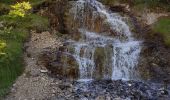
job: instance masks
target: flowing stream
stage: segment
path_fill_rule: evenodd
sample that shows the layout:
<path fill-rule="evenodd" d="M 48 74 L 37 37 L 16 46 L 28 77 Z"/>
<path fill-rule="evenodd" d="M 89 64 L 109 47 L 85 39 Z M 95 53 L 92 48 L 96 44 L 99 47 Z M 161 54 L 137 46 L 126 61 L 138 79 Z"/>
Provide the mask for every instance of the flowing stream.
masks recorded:
<path fill-rule="evenodd" d="M 79 0 L 73 4 L 71 9 L 70 10 L 70 15 L 74 17 L 72 21 L 75 21 L 77 25 L 77 29 L 80 34 L 80 38 L 77 40 L 70 40 L 66 41 L 69 42 L 72 49 L 67 52 L 72 55 L 76 60 L 79 66 L 79 81 L 84 81 L 96 79 L 109 79 L 116 80 L 120 79 L 125 80 L 129 80 L 138 79 L 139 77 L 137 70 L 138 58 L 141 50 L 140 41 L 137 41 L 133 36 L 132 32 L 131 32 L 129 27 L 126 23 L 125 18 L 116 13 L 110 11 L 101 3 L 95 0 Z M 108 31 L 96 31 L 96 18 L 100 18 L 102 23 L 99 26 L 99 30 L 104 29 L 102 30 L 106 29 Z M 104 26 L 108 26 L 106 28 L 102 27 Z"/>

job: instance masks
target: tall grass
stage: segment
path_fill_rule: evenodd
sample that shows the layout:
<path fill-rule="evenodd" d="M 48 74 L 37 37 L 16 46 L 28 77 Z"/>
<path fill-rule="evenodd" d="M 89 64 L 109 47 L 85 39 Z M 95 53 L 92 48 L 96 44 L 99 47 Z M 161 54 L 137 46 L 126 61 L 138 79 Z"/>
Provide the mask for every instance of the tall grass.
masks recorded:
<path fill-rule="evenodd" d="M 11 86 L 17 77 L 18 76 L 22 73 L 23 69 L 24 69 L 23 64 L 22 56 L 23 52 L 21 48 L 22 48 L 23 43 L 18 42 L 13 40 L 7 40 L 6 43 L 8 44 L 6 50 L 5 50 L 7 54 L 6 57 L 0 58 L 0 97 L 1 97 L 5 94 L 6 94 L 9 88 L 9 86 Z"/>

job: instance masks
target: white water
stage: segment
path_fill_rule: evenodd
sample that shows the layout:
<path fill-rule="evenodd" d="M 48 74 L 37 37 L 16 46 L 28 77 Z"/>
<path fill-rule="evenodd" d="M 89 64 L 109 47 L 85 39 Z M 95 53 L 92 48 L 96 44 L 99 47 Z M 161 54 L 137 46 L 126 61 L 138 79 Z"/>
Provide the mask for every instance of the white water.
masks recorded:
<path fill-rule="evenodd" d="M 103 72 L 104 74 L 102 78 L 110 78 L 114 80 L 122 79 L 125 80 L 136 79 L 138 75 L 138 74 L 135 69 L 136 69 L 138 63 L 138 59 L 141 48 L 140 45 L 140 41 L 136 41 L 133 37 L 128 25 L 126 23 L 123 19 L 119 14 L 108 11 L 106 7 L 99 2 L 95 0 L 78 0 L 73 6 L 73 7 L 70 11 L 74 16 L 74 20 L 78 20 L 82 24 L 80 29 L 79 30 L 83 38 L 82 39 L 78 41 L 74 41 L 74 43 L 72 43 L 72 45 L 75 51 L 72 55 L 74 56 L 77 61 L 79 65 L 79 67 L 80 75 L 79 80 L 92 80 L 95 76 L 94 72 L 95 72 L 97 63 L 95 63 L 94 58 L 96 48 L 101 47 L 105 49 L 107 51 L 106 47 L 111 46 L 112 48 L 112 52 L 110 53 L 112 57 L 110 59 L 106 57 L 108 62 L 110 62 L 104 67 L 111 66 L 111 70 L 112 74 L 110 76 L 108 71 Z M 93 9 L 95 9 L 93 12 L 93 18 L 95 19 L 96 16 L 100 15 L 104 17 L 104 22 L 109 24 L 111 29 L 116 32 L 119 33 L 118 35 L 113 37 L 105 36 L 95 32 L 90 32 L 84 24 L 86 4 L 90 5 Z"/>

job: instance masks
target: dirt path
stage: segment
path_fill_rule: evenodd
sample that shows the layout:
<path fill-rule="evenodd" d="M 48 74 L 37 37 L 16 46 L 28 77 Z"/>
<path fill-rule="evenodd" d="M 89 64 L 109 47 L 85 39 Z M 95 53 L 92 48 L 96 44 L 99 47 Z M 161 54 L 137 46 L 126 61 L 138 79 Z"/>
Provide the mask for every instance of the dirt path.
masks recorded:
<path fill-rule="evenodd" d="M 52 35 L 48 32 L 37 33 L 35 32 L 31 32 L 32 34 L 30 41 L 28 43 L 24 43 L 27 48 L 26 52 L 24 55 L 25 63 L 26 65 L 24 73 L 17 79 L 10 92 L 6 99 L 7 100 L 43 100 L 53 96 L 59 89 L 55 86 L 53 85 L 58 84 L 59 84 L 60 80 L 57 81 L 47 75 L 47 71 L 43 66 L 39 65 L 37 65 L 38 56 L 44 51 L 48 49 L 52 49 L 57 48 L 60 44 L 61 46 L 61 42 L 55 38 L 56 37 Z"/>

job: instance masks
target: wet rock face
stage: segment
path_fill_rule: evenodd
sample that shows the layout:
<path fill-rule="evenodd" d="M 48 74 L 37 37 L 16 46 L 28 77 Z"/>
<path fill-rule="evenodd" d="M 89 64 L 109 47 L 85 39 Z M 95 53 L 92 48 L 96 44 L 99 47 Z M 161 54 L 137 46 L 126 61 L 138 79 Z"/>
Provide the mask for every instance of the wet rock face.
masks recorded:
<path fill-rule="evenodd" d="M 44 52 L 39 58 L 39 63 L 40 63 L 46 67 L 51 73 L 53 75 L 55 75 L 63 77 L 70 79 L 78 79 L 80 75 L 79 75 L 80 73 L 79 65 L 73 54 L 76 52 L 72 46 L 66 45 L 67 46 L 62 46 L 56 51 L 52 51 Z M 111 60 L 112 56 L 112 46 L 107 46 L 106 48 L 100 47 L 96 48 L 94 55 L 94 62 L 96 63 L 95 68 L 93 75 L 92 75 L 94 79 L 111 79 L 112 73 L 112 65 Z M 83 55 L 85 51 L 85 49 L 81 49 L 80 57 L 81 55 L 83 58 Z"/>
<path fill-rule="evenodd" d="M 49 57 L 44 57 L 48 59 L 50 56 L 50 55 L 57 55 L 55 56 L 51 56 L 54 58 L 50 58 L 54 60 L 49 60 L 48 65 L 47 63 L 47 68 L 53 73 L 51 74 L 60 75 L 61 75 L 67 78 L 71 78 L 70 77 L 75 79 L 79 78 L 79 67 L 80 67 L 73 54 L 75 54 L 75 48 L 69 45 L 67 45 L 59 48 L 58 51 L 54 54 L 47 55 L 49 56 Z M 92 76 L 93 76 L 94 79 L 111 79 L 112 72 L 111 68 L 112 69 L 111 57 L 112 53 L 112 46 L 107 46 L 106 48 L 100 47 L 99 47 L 95 49 L 94 57 L 94 61 L 96 64 L 95 66 L 95 70 Z M 80 57 L 83 57 L 86 49 L 84 48 L 83 50 L 83 47 L 80 51 Z"/>
<path fill-rule="evenodd" d="M 100 33 L 102 34 L 103 33 L 106 35 L 112 35 L 114 36 L 116 32 L 114 32 L 114 31 L 110 29 L 110 25 L 107 23 L 105 21 L 106 16 L 99 13 L 98 12 L 94 13 L 94 9 L 95 10 L 97 9 L 91 5 L 87 3 L 85 5 L 81 5 L 79 6 L 84 6 L 85 9 L 81 8 L 73 9 L 71 8 L 76 5 L 74 5 L 76 1 L 73 1 L 69 3 L 70 6 L 68 7 L 69 11 L 65 12 L 65 16 L 64 21 L 66 22 L 64 22 L 69 33 L 74 34 L 72 35 L 77 36 L 79 31 L 78 29 L 85 28 L 90 31 Z"/>
<path fill-rule="evenodd" d="M 112 56 L 111 57 L 112 53 L 112 48 L 108 46 L 109 47 L 104 48 L 100 47 L 96 48 L 94 55 L 94 60 L 96 65 L 95 67 L 95 71 L 93 77 L 94 75 L 94 79 L 105 79 L 103 78 L 107 79 L 111 79 L 112 71 L 112 62 L 111 64 L 112 60 L 111 62 Z"/>

